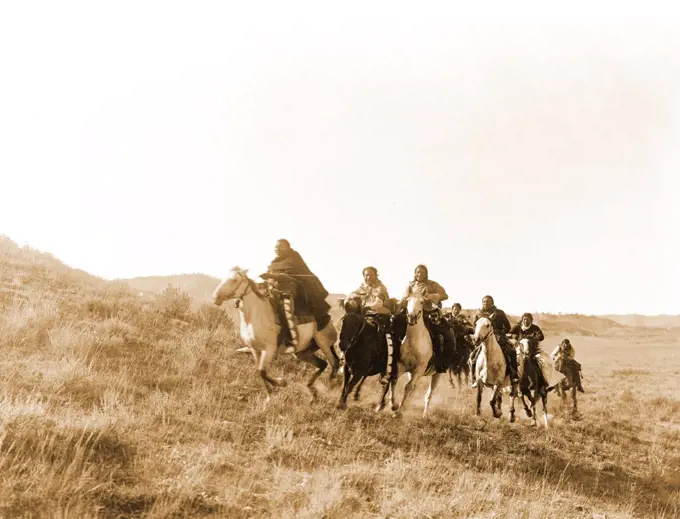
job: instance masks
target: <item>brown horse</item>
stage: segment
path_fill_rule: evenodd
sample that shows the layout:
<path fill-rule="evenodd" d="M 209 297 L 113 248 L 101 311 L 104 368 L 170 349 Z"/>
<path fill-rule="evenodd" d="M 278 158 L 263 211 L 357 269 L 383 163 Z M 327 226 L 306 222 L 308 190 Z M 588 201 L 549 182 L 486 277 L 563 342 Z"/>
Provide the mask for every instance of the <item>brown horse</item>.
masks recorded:
<path fill-rule="evenodd" d="M 240 314 L 240 336 L 251 350 L 259 373 L 267 392 L 267 399 L 271 394 L 271 386 L 286 386 L 286 381 L 282 378 L 273 378 L 268 373 L 269 367 L 279 350 L 278 340 L 280 328 L 276 321 L 274 308 L 269 298 L 259 290 L 255 282 L 247 276 L 247 271 L 235 266 L 229 275 L 216 289 L 213 294 L 213 301 L 218 306 L 227 300 L 234 299 L 240 300 L 239 308 Z M 338 371 L 339 364 L 331 349 L 337 339 L 337 332 L 329 316 L 327 325 L 322 330 L 318 330 L 316 321 L 298 325 L 299 339 L 295 354 L 297 358 L 317 368 L 307 384 L 314 401 L 319 396 L 313 385 L 326 368 L 329 361 L 332 366 L 330 381 L 334 384 Z M 317 347 L 322 351 L 328 362 L 314 355 Z"/>
<path fill-rule="evenodd" d="M 544 357 L 543 351 L 538 354 L 542 359 L 539 361 L 532 357 L 533 353 L 530 347 L 528 339 L 522 339 L 515 343 L 518 351 L 518 359 L 519 375 L 520 381 L 519 386 L 521 398 L 527 416 L 533 419 L 532 425 L 537 427 L 537 419 L 536 402 L 541 399 L 543 407 L 543 414 L 545 427 L 548 428 L 547 396 L 551 370 Z M 530 401 L 531 408 L 526 404 L 525 397 Z"/>

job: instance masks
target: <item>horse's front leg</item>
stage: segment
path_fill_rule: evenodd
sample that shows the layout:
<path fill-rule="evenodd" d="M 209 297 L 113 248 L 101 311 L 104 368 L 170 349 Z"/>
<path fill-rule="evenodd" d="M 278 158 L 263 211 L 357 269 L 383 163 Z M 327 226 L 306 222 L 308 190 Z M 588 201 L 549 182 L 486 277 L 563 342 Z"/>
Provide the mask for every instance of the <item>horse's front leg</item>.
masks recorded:
<path fill-rule="evenodd" d="M 515 404 L 517 397 L 516 395 L 515 395 L 511 397 L 511 401 L 510 418 L 510 422 L 513 423 L 516 421 L 515 412 Z"/>
<path fill-rule="evenodd" d="M 399 406 L 397 402 L 397 397 L 396 393 L 398 378 L 398 376 L 391 380 L 388 385 L 390 389 L 390 394 L 391 409 L 394 413 L 398 410 Z M 410 380 L 410 373 L 408 375 Z"/>
<path fill-rule="evenodd" d="M 272 390 L 271 392 L 270 384 L 274 386 L 283 387 L 286 385 L 286 381 L 282 378 L 277 378 L 269 376 L 267 370 L 274 356 L 273 353 L 266 349 L 261 351 L 260 350 L 258 362 L 258 371 L 267 391 L 267 400 L 271 396 Z"/>
<path fill-rule="evenodd" d="M 390 379 L 386 385 L 385 383 L 382 393 L 381 398 L 378 405 L 375 410 L 376 412 L 380 412 L 381 411 L 385 408 L 386 402 L 386 398 L 388 391 L 390 391 L 394 382 Z"/>
<path fill-rule="evenodd" d="M 479 377 L 477 380 L 477 388 L 476 409 L 476 415 L 479 416 L 481 415 L 481 406 L 483 390 L 484 385 L 483 385 L 482 381 Z"/>
<path fill-rule="evenodd" d="M 350 370 L 345 367 L 343 374 L 343 384 L 339 402 L 337 407 L 340 409 L 345 409 L 346 407 L 347 398 L 349 394 L 349 383 L 351 376 Z"/>
<path fill-rule="evenodd" d="M 575 386 L 574 385 L 571 389 L 572 402 L 573 404 L 572 411 L 572 415 L 574 416 L 578 416 L 577 399 L 577 390 Z M 566 394 L 565 396 L 565 402 L 566 400 Z"/>
<path fill-rule="evenodd" d="M 529 407 L 525 399 L 525 394 L 523 391 L 520 393 L 520 397 L 526 414 L 530 419 L 533 416 L 532 411 Z"/>
<path fill-rule="evenodd" d="M 360 398 L 360 392 L 363 385 L 367 378 L 366 376 L 363 376 L 356 387 L 354 394 L 354 400 L 359 402 Z"/>
<path fill-rule="evenodd" d="M 423 416 L 424 417 L 426 416 L 430 402 L 432 394 L 437 385 L 439 379 L 440 373 L 436 373 L 431 376 L 430 384 L 427 391 L 425 397 Z"/>
<path fill-rule="evenodd" d="M 401 412 L 412 393 L 418 380 L 419 380 L 422 375 L 420 374 L 414 374 L 409 374 L 410 379 L 404 389 L 404 394 L 398 409 L 395 413 L 395 416 Z"/>
<path fill-rule="evenodd" d="M 531 408 L 533 416 L 533 420 L 532 425 L 537 428 L 536 403 L 537 399 L 538 395 L 537 396 L 537 391 L 534 391 L 534 392 L 530 398 L 531 404 Z"/>
<path fill-rule="evenodd" d="M 544 419 L 544 424 L 547 429 L 548 427 L 548 422 L 547 401 L 547 395 L 544 390 L 541 393 L 541 398 L 543 407 Z"/>
<path fill-rule="evenodd" d="M 499 384 L 495 384 L 493 388 L 492 396 L 490 401 L 490 405 L 492 409 L 493 415 L 495 418 L 499 418 L 502 416 L 501 403 L 502 402 L 500 394 L 501 389 Z"/>

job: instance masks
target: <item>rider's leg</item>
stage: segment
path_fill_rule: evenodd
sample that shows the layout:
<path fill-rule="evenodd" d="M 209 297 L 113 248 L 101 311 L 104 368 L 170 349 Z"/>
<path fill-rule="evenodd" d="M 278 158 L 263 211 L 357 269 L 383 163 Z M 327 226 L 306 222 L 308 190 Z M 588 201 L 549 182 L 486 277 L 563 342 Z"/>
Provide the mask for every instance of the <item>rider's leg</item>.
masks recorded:
<path fill-rule="evenodd" d="M 430 333 L 433 349 L 433 363 L 437 372 L 441 373 L 445 371 L 443 367 L 443 347 L 444 337 L 440 330 L 440 326 L 434 323 L 429 316 L 425 318 L 426 327 Z"/>
<path fill-rule="evenodd" d="M 281 298 L 283 306 L 286 323 L 288 329 L 289 335 L 288 345 L 284 351 L 284 353 L 295 353 L 298 343 L 297 321 L 294 313 L 294 309 L 292 295 L 290 294 L 284 293 Z"/>
<path fill-rule="evenodd" d="M 579 363 L 574 360 L 571 360 L 570 365 L 572 376 L 573 382 L 578 391 L 583 393 L 584 391 L 582 384 L 580 373 L 581 367 Z"/>

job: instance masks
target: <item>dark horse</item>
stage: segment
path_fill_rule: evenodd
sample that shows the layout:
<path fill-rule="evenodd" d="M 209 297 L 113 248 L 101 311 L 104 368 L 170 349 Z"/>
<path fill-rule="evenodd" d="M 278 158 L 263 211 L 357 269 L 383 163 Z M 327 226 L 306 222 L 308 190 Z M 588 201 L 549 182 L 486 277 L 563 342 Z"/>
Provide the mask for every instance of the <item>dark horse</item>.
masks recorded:
<path fill-rule="evenodd" d="M 533 418 L 533 425 L 537 426 L 536 407 L 536 402 L 540 398 L 542 402 L 543 408 L 544 423 L 546 428 L 548 427 L 547 406 L 548 383 L 545 379 L 542 372 L 535 359 L 535 353 L 534 348 L 530 348 L 528 339 L 522 339 L 518 344 L 520 348 L 520 353 L 518 356 L 518 364 L 520 368 L 520 380 L 519 387 L 521 399 L 526 413 L 529 418 Z M 531 410 L 524 399 L 527 397 L 531 405 Z"/>
<path fill-rule="evenodd" d="M 388 353 L 394 353 L 389 346 L 385 334 L 379 330 L 379 325 L 384 327 L 385 323 L 379 323 L 379 316 L 370 313 L 365 315 L 359 311 L 348 311 L 343 318 L 339 341 L 339 348 L 344 354 L 345 363 L 344 372 L 344 382 L 338 407 L 342 409 L 346 408 L 347 398 L 356 386 L 355 400 L 359 400 L 359 389 L 367 377 L 381 374 L 385 375 L 387 371 Z M 390 385 L 385 383 L 379 406 L 375 409 L 379 411 L 385 407 L 385 399 Z"/>
<path fill-rule="evenodd" d="M 453 376 L 456 375 L 458 382 L 458 388 L 462 388 L 462 377 L 464 374 L 465 380 L 465 385 L 469 387 L 470 370 L 469 359 L 474 347 L 467 336 L 474 333 L 474 329 L 459 322 L 449 314 L 445 317 L 450 327 L 455 340 L 455 348 L 453 353 L 452 362 L 448 371 L 450 384 L 454 387 Z"/>

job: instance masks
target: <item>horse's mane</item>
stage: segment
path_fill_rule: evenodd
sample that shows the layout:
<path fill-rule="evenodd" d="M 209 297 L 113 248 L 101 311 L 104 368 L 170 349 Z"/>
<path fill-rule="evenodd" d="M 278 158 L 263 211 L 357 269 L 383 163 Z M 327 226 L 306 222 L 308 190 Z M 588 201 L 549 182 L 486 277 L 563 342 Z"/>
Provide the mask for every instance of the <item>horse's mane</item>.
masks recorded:
<path fill-rule="evenodd" d="M 261 299 L 265 298 L 266 296 L 258 286 L 258 284 L 248 276 L 248 270 L 239 266 L 235 266 L 230 269 L 230 272 L 236 273 L 242 275 L 246 279 L 249 286 L 256 295 Z"/>

